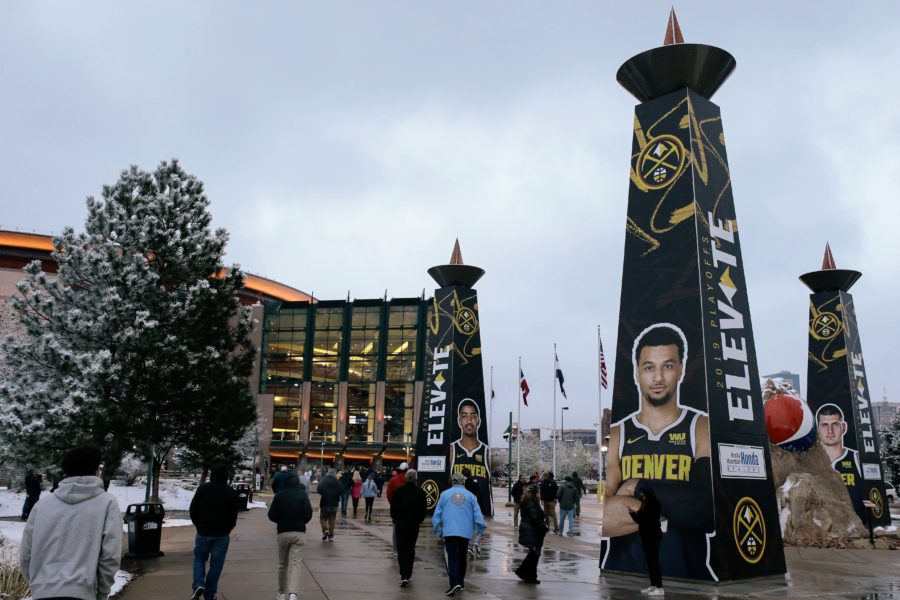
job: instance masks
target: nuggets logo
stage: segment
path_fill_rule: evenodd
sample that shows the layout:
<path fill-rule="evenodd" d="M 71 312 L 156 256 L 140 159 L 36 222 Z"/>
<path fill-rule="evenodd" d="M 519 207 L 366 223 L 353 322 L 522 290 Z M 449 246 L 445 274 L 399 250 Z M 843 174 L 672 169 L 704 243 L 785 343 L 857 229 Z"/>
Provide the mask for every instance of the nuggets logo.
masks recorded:
<path fill-rule="evenodd" d="M 870 489 L 869 498 L 874 506 L 871 510 L 873 515 L 876 519 L 880 519 L 883 516 L 884 504 L 882 496 L 880 492 L 877 488 L 874 487 Z"/>
<path fill-rule="evenodd" d="M 814 339 L 821 340 L 829 340 L 835 337 L 842 329 L 841 322 L 834 313 L 828 312 L 821 312 L 814 320 L 810 329 L 810 333 Z"/>
<path fill-rule="evenodd" d="M 425 493 L 426 497 L 426 507 L 429 511 L 434 509 L 438 501 L 440 494 L 439 487 L 435 481 L 429 479 L 422 484 L 422 489 Z"/>
<path fill-rule="evenodd" d="M 765 551 L 766 537 L 765 524 L 760 507 L 754 500 L 748 497 L 744 497 L 736 504 L 733 520 L 733 531 L 735 543 L 739 553 L 744 560 L 752 565 L 760 561 Z"/>
<path fill-rule="evenodd" d="M 461 307 L 456 314 L 454 321 L 455 326 L 459 332 L 465 335 L 472 335 L 478 330 L 478 321 L 474 312 L 467 307 Z"/>
<path fill-rule="evenodd" d="M 683 169 L 686 155 L 684 147 L 679 139 L 672 135 L 665 134 L 651 140 L 643 149 L 637 159 L 635 170 L 642 183 L 649 189 L 655 190 L 663 188 L 674 182 Z"/>
<path fill-rule="evenodd" d="M 687 441 L 687 436 L 686 432 L 681 432 L 679 433 L 669 433 L 668 436 L 670 444 L 675 445 L 686 445 Z"/>

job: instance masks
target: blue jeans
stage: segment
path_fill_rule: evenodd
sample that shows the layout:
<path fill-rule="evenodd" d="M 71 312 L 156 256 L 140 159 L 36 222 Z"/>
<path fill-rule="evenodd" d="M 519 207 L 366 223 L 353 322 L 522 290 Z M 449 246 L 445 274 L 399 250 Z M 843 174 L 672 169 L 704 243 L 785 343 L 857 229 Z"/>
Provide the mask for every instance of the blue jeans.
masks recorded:
<path fill-rule="evenodd" d="M 197 534 L 195 540 L 192 590 L 203 586 L 205 598 L 212 598 L 217 592 L 217 584 L 223 569 L 230 539 L 228 535 L 215 537 L 209 537 Z M 209 563 L 209 572 L 205 572 L 207 559 Z"/>
<path fill-rule="evenodd" d="M 345 515 L 347 511 L 348 503 L 350 497 L 351 491 L 350 489 L 343 489 L 341 497 L 341 513 Z"/>
<path fill-rule="evenodd" d="M 560 522 L 560 535 L 564 535 L 565 531 L 566 520 L 568 517 L 568 528 L 571 533 L 574 523 L 574 516 L 575 508 L 568 509 L 560 508 L 560 514 L 559 518 Z"/>

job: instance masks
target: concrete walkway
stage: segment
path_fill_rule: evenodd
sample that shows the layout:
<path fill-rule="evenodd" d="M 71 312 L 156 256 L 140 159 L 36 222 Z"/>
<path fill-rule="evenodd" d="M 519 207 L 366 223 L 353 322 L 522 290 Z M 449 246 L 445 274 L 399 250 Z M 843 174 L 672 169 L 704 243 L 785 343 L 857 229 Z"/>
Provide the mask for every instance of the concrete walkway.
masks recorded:
<path fill-rule="evenodd" d="M 635 591 L 649 584 L 643 578 L 601 575 L 598 568 L 601 509 L 595 498 L 586 498 L 572 538 L 548 534 L 538 571 L 543 584 L 535 586 L 520 583 L 512 572 L 525 554 L 515 542 L 510 510 L 497 502 L 495 518 L 489 521 L 481 559 L 470 561 L 465 591 L 457 595 L 465 599 L 500 598 L 561 600 L 570 597 L 628 599 L 642 596 Z M 363 598 L 441 598 L 447 585 L 440 547 L 428 526 L 421 533 L 412 585 L 400 589 L 396 561 L 392 556 L 387 502 L 382 498 L 376 500 L 374 521 L 368 525 L 362 518 L 338 517 L 335 542 L 321 542 L 317 512 L 308 529 L 301 597 L 305 600 L 359 600 Z M 787 547 L 788 577 L 719 586 L 668 582 L 666 588 L 668 598 L 728 598 L 732 597 L 779 598 L 900 598 L 900 552 L 884 550 L 835 550 Z M 232 538 L 219 592 L 220 600 L 272 600 L 276 597 L 277 573 L 274 525 L 268 522 L 263 508 L 241 513 Z M 194 528 L 188 526 L 163 530 L 163 558 L 124 562 L 122 567 L 139 575 L 120 596 L 124 600 L 186 600 L 190 596 Z"/>

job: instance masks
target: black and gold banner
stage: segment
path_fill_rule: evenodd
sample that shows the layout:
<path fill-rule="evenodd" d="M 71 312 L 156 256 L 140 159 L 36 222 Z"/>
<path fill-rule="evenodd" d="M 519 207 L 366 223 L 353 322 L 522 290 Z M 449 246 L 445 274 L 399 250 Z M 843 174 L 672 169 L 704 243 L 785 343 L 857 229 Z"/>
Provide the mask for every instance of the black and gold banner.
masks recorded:
<path fill-rule="evenodd" d="M 614 382 L 601 568 L 615 571 L 644 573 L 648 570 L 628 511 L 639 505 L 634 493 L 649 489 L 659 498 L 666 525 L 661 547 L 662 576 L 723 581 L 785 573 L 785 567 L 739 237 L 719 107 L 687 88 L 636 106 L 615 378 Z"/>
<path fill-rule="evenodd" d="M 491 516 L 493 507 L 490 480 L 490 464 L 487 415 L 485 403 L 477 296 L 476 291 L 464 286 L 455 285 L 436 289 L 429 323 L 425 387 L 419 422 L 416 459 L 420 482 L 427 496 L 429 512 L 433 509 L 441 491 L 450 486 L 450 473 L 467 471 L 477 485 L 479 504 L 485 516 Z"/>
<path fill-rule="evenodd" d="M 868 522 L 864 502 L 870 502 L 874 525 L 890 526 L 891 519 L 884 488 L 876 426 L 873 420 L 868 385 L 852 296 L 845 291 L 827 291 L 811 294 L 810 299 L 807 392 L 809 405 L 816 417 L 817 436 L 847 488 L 851 503 L 864 524 Z"/>

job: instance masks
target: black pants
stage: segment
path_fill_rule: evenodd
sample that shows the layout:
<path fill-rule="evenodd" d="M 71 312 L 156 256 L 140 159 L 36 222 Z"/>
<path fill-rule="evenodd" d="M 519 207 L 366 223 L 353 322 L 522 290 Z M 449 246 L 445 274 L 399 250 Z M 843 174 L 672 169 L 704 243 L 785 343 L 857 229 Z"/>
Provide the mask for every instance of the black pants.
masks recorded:
<path fill-rule="evenodd" d="M 415 556 L 415 548 L 419 532 L 419 528 L 402 528 L 398 527 L 396 531 L 397 537 L 397 546 L 399 570 L 401 579 L 410 579 L 412 575 Z"/>
<path fill-rule="evenodd" d="M 354 517 L 356 517 L 358 509 L 359 503 L 359 498 L 352 498 L 352 502 L 353 508 Z"/>
<path fill-rule="evenodd" d="M 659 558 L 659 553 L 661 540 L 655 536 L 641 536 L 641 541 L 644 552 L 650 578 L 651 585 L 657 587 L 662 587 L 662 580 L 660 563 Z"/>
<path fill-rule="evenodd" d="M 537 567 L 540 556 L 539 551 L 533 548 L 529 548 L 529 552 L 523 560 L 519 567 L 515 571 L 517 576 L 524 581 L 528 582 L 537 580 Z"/>
<path fill-rule="evenodd" d="M 444 552 L 446 565 L 450 584 L 451 587 L 457 585 L 464 585 L 464 581 L 467 565 L 467 555 L 469 540 L 468 538 L 456 536 L 444 537 Z"/>
<path fill-rule="evenodd" d="M 365 518 L 371 518 L 374 500 L 374 497 L 364 497 L 365 501 Z"/>

